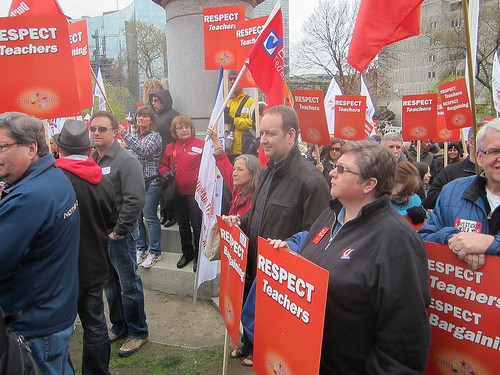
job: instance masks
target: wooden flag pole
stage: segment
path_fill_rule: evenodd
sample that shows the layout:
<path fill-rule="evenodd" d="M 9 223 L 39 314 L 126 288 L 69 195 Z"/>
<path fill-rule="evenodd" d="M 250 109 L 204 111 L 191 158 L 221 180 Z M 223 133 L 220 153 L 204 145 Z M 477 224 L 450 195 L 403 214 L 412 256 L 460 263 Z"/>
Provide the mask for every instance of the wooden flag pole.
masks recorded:
<path fill-rule="evenodd" d="M 466 42 L 467 64 L 467 68 L 469 76 L 469 99 L 471 107 L 474 135 L 478 134 L 477 133 L 477 124 L 475 100 L 475 70 L 472 63 L 471 39 L 470 34 L 470 29 L 468 13 L 468 4 L 467 0 L 463 0 L 462 3 L 463 16 L 464 22 L 464 26 Z M 475 140 L 476 137 L 474 137 L 474 149 L 477 150 Z M 480 168 L 476 168 L 476 173 L 479 174 L 480 172 Z"/>

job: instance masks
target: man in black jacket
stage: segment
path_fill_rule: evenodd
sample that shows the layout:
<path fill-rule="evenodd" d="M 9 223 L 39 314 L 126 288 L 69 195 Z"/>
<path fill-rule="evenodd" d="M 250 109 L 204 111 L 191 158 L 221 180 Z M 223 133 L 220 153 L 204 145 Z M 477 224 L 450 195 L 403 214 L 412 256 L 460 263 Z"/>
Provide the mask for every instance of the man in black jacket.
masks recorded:
<path fill-rule="evenodd" d="M 476 164 L 474 140 L 474 129 L 472 128 L 469 130 L 467 143 L 468 155 L 465 159 L 460 162 L 451 164 L 442 169 L 434 178 L 432 182 L 426 198 L 423 204 L 426 209 L 434 209 L 435 206 L 440 193 L 444 185 L 458 178 L 472 176 L 476 174 Z"/>
<path fill-rule="evenodd" d="M 80 241 L 78 262 L 79 280 L 78 313 L 84 330 L 82 364 L 82 372 L 90 374 L 109 374 L 108 368 L 111 351 L 106 320 L 104 313 L 103 289 L 109 275 L 108 252 L 108 234 L 113 228 L 116 223 L 116 208 L 113 185 L 110 180 L 102 176 L 102 170 L 89 155 L 91 146 L 95 143 L 89 138 L 86 122 L 73 120 L 66 120 L 61 133 L 55 135 L 54 139 L 59 149 L 60 158 L 56 160 L 56 165 L 62 170 L 72 183 L 80 208 Z"/>

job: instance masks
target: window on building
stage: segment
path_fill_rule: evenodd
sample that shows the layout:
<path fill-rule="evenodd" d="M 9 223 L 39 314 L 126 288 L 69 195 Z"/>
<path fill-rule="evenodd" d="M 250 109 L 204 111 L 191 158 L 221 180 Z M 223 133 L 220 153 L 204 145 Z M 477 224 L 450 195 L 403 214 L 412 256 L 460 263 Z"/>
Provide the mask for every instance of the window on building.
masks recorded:
<path fill-rule="evenodd" d="M 428 78 L 430 79 L 434 79 L 435 77 L 435 71 L 431 71 L 433 72 L 428 72 Z"/>
<path fill-rule="evenodd" d="M 451 20 L 451 25 L 454 29 L 454 27 L 459 27 L 461 23 L 461 20 L 459 19 L 453 19 L 455 20 Z"/>
<path fill-rule="evenodd" d="M 435 62 L 436 58 L 436 56 L 434 55 L 430 55 L 429 58 L 429 62 Z"/>
<path fill-rule="evenodd" d="M 431 21 L 431 25 L 430 23 L 431 29 L 437 29 L 437 21 Z"/>

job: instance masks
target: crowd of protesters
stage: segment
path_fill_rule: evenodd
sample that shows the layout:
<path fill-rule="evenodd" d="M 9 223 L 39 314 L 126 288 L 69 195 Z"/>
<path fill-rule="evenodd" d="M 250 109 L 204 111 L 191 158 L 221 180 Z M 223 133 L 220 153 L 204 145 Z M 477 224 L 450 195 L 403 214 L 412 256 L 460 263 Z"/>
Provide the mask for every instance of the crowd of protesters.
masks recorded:
<path fill-rule="evenodd" d="M 242 365 L 253 366 L 253 338 L 257 237 L 272 239 L 271 245 L 295 251 L 330 271 L 330 285 L 344 285 L 345 293 L 331 287 L 328 295 L 320 373 L 365 373 L 368 367 L 379 369 L 378 373 L 422 373 L 425 369 L 430 338 L 426 309 L 430 302 L 425 250 L 422 239 L 445 244 L 474 271 L 484 265 L 486 254 L 499 254 L 497 236 L 500 226 L 496 208 L 500 203 L 497 162 L 500 152 L 500 119 L 487 123 L 478 134 L 476 148 L 472 129 L 464 150 L 458 142 L 441 147 L 429 140 L 407 145 L 397 132 L 361 141 L 346 141 L 335 137 L 317 153 L 299 142 L 299 123 L 295 110 L 286 106 L 275 106 L 260 114 L 259 138 L 255 136 L 255 104 L 241 91 L 225 116 L 228 130 L 233 126 L 233 147 L 225 154 L 214 126 L 206 130 L 214 145 L 213 155 L 230 192 L 224 218 L 229 225 L 239 225 L 249 239 L 244 298 L 242 344 L 228 355 L 242 360 Z M 190 118 L 175 111 L 170 91 L 149 81 L 146 106 L 140 107 L 126 129 L 111 112 L 96 111 L 89 122 L 67 120 L 60 134 L 54 136 L 49 150 L 41 121 L 15 111 L 0 115 L 0 239 L 0 306 L 14 332 L 24 336 L 31 347 L 32 356 L 43 374 L 73 374 L 68 347 L 77 313 L 84 327 L 83 374 L 109 374 L 110 342 L 126 337 L 118 355 L 131 356 L 149 339 L 142 282 L 136 267 L 150 268 L 161 260 L 161 225 L 178 223 L 183 253 L 176 266 L 182 268 L 192 261 L 196 273 L 199 253 L 202 215 L 194 196 L 204 145 Z M 370 247 L 370 256 L 353 260 L 351 272 L 345 272 L 334 256 L 355 241 L 357 248 Z M 242 153 L 242 133 L 253 130 L 252 142 L 268 160 L 263 166 L 255 155 Z M 177 196 L 172 207 L 162 203 L 162 179 L 175 178 Z M 475 233 L 462 232 L 456 224 L 457 217 L 478 223 Z M 104 317 L 103 290 L 108 300 L 111 326 L 108 331 Z M 331 227 L 331 233 L 317 241 L 318 230 Z M 375 267 L 383 265 L 384 278 L 375 278 Z M 476 164 L 484 171 L 477 177 Z M 396 333 L 404 331 L 405 341 Z M 362 287 L 361 280 L 372 280 Z"/>

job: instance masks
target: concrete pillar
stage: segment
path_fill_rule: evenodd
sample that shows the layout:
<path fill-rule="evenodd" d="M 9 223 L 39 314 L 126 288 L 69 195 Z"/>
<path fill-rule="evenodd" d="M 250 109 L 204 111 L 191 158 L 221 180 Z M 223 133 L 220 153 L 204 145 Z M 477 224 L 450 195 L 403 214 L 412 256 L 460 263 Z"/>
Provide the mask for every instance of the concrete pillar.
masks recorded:
<path fill-rule="evenodd" d="M 245 14 L 247 19 L 253 17 L 253 9 L 264 0 L 180 0 L 153 0 L 164 8 L 166 12 L 166 29 L 168 76 L 169 88 L 172 95 L 175 109 L 181 113 L 187 115 L 192 118 L 199 136 L 204 135 L 214 103 L 218 76 L 218 71 L 206 71 L 204 62 L 203 13 L 203 8 L 234 5 L 243 3 L 245 7 Z"/>

